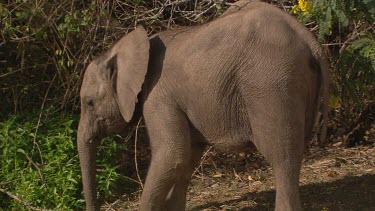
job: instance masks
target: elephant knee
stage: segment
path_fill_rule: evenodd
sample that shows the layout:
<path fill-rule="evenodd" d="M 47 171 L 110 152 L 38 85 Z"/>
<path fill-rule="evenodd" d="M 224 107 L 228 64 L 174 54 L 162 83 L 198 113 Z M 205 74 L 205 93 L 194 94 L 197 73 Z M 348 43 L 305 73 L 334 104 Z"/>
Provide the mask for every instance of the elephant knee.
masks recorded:
<path fill-rule="evenodd" d="M 191 176 L 190 169 L 190 168 L 189 164 L 185 161 L 180 161 L 176 160 L 173 164 L 173 166 L 172 170 L 174 174 L 176 180 L 182 180 L 189 181 Z"/>

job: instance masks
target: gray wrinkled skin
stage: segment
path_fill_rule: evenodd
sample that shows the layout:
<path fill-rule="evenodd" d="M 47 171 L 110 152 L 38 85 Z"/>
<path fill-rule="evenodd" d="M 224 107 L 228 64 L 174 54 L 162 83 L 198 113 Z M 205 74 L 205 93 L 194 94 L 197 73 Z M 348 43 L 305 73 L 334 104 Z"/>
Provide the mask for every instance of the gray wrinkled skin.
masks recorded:
<path fill-rule="evenodd" d="M 140 210 L 145 211 L 171 210 L 176 211 L 185 209 L 187 189 L 192 172 L 199 162 L 205 146 L 210 145 L 222 150 L 233 152 L 242 151 L 254 144 L 273 166 L 276 182 L 276 210 L 301 210 L 298 187 L 299 177 L 305 142 L 311 135 L 316 113 L 321 97 L 325 100 L 323 115 L 326 121 L 327 115 L 328 69 L 321 47 L 312 34 L 288 14 L 266 3 L 242 1 L 233 6 L 219 18 L 209 23 L 199 26 L 166 31 L 148 38 L 144 29 L 140 27 L 122 38 L 111 50 L 94 60 L 86 70 L 81 90 L 81 117 L 78 130 L 78 145 L 87 210 L 98 210 L 95 186 L 95 157 L 98 144 L 101 138 L 121 131 L 133 117 L 136 106 L 143 106 L 143 115 L 150 139 L 152 158 L 140 203 Z M 321 134 L 324 140 L 326 128 L 325 125 Z"/>

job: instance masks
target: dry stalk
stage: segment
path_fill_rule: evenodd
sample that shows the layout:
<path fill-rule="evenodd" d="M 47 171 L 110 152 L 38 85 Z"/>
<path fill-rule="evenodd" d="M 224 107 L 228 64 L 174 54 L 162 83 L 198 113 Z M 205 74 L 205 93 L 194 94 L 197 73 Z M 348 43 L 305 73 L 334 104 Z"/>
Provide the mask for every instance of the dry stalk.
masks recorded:
<path fill-rule="evenodd" d="M 38 165 L 32 160 L 30 156 L 28 156 L 25 152 L 24 154 L 30 163 L 36 168 L 41 179 L 41 181 L 44 185 L 44 180 L 42 175 L 41 172 L 41 171 Z"/>
<path fill-rule="evenodd" d="M 213 147 L 211 145 L 204 154 L 201 159 L 201 161 L 198 167 L 196 167 L 191 177 L 194 177 L 195 175 L 199 170 L 200 168 L 202 171 L 202 180 L 204 180 L 203 173 L 203 163 L 205 160 L 205 159 L 210 151 Z"/>
<path fill-rule="evenodd" d="M 113 211 L 117 210 L 112 207 L 117 204 L 119 201 L 120 203 L 120 199 L 119 199 L 114 202 L 110 204 L 108 203 L 105 204 L 109 207 L 106 208 L 106 211 Z"/>
<path fill-rule="evenodd" d="M 140 118 L 137 124 L 135 132 L 135 136 L 134 153 L 134 159 L 136 171 L 139 182 L 140 186 L 141 184 L 141 188 L 143 191 L 143 184 L 139 174 L 137 158 L 137 148 L 138 132 L 139 126 L 141 122 L 142 118 Z"/>
<path fill-rule="evenodd" d="M 56 74 L 55 74 L 45 94 L 41 107 L 39 115 L 37 124 L 35 129 L 34 136 L 32 154 L 33 156 L 35 146 L 36 146 L 39 153 L 40 159 L 41 159 L 41 163 L 44 164 L 43 157 L 41 151 L 41 150 L 36 140 L 37 139 L 37 135 L 38 131 L 41 121 L 41 119 L 43 112 L 46 100 L 51 87 L 56 77 Z"/>

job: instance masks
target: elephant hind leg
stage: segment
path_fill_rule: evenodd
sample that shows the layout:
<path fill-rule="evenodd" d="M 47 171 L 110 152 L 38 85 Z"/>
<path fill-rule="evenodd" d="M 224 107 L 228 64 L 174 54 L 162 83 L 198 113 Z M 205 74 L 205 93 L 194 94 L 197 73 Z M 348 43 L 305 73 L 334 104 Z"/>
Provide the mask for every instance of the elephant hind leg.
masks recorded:
<path fill-rule="evenodd" d="M 263 105 L 272 105 L 267 111 L 263 110 L 258 110 L 257 114 L 252 122 L 253 139 L 255 144 L 258 149 L 272 165 L 276 182 L 276 204 L 275 210 L 288 210 L 292 211 L 297 210 L 301 210 L 300 204 L 299 189 L 298 191 L 300 171 L 304 149 L 304 120 L 304 103 L 286 104 L 283 104 L 283 100 L 277 101 L 259 102 Z"/>

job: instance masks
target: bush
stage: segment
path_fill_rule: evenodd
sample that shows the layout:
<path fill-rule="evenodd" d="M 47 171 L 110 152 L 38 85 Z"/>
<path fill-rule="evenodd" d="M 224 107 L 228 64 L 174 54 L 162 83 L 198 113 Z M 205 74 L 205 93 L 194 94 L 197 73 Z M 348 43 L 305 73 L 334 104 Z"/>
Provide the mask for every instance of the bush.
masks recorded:
<path fill-rule="evenodd" d="M 142 25 L 148 30 L 149 34 L 153 34 L 176 25 L 188 25 L 206 21 L 218 15 L 225 3 L 219 0 L 203 1 L 146 1 L 142 0 L 124 1 L 117 0 L 103 1 L 79 1 L 63 0 L 58 2 L 45 0 L 38 1 L 34 0 L 18 0 L 0 2 L 0 35 L 2 39 L 0 46 L 1 61 L 0 72 L 0 98 L 4 100 L 4 106 L 0 106 L 0 115 L 12 112 L 26 112 L 42 105 L 52 105 L 68 111 L 79 111 L 79 89 L 85 68 L 95 55 L 108 49 L 115 41 L 138 25 Z"/>
<path fill-rule="evenodd" d="M 46 117 L 38 124 L 39 119 L 37 115 L 23 116 L 18 115 L 9 117 L 6 121 L 0 123 L 0 149 L 2 153 L 0 156 L 1 169 L 0 170 L 0 187 L 3 191 L 0 194 L 0 209 L 7 210 L 28 210 L 28 206 L 62 210 L 80 210 L 84 209 L 84 204 L 78 155 L 76 145 L 76 135 L 77 117 L 57 114 Z M 110 139 L 104 139 L 102 145 L 99 150 L 98 167 L 99 171 L 97 177 L 98 181 L 99 193 L 102 196 L 108 196 L 111 192 L 113 185 L 120 181 L 120 177 L 117 171 L 116 159 L 107 155 L 114 155 L 124 150 L 123 146 Z M 8 195 L 4 194 L 5 192 L 13 194 L 22 200 L 15 200 Z M 28 202 L 27 206 L 21 201 Z"/>
<path fill-rule="evenodd" d="M 375 105 L 375 36 L 374 38 L 375 30 L 373 26 L 375 20 L 374 16 L 375 12 L 375 0 L 353 1 L 339 0 L 335 1 L 325 0 L 317 0 L 313 1 L 299 0 L 299 4 L 293 7 L 293 13 L 297 14 L 298 18 L 309 26 L 316 32 L 319 39 L 327 48 L 329 53 L 332 67 L 331 76 L 331 89 L 330 104 L 332 118 L 334 122 L 333 126 L 336 131 L 341 130 L 337 136 L 345 135 L 356 131 L 351 131 L 356 127 L 362 131 L 366 131 L 371 124 L 371 114 Z M 354 137 L 359 140 L 364 138 L 365 134 L 361 133 L 360 137 Z"/>
<path fill-rule="evenodd" d="M 375 39 L 374 34 L 375 30 L 372 26 L 375 20 L 374 16 L 375 12 L 375 0 L 355 1 L 334 1 L 320 0 L 313 3 L 314 12 L 312 16 L 320 26 L 318 36 L 322 41 L 326 35 L 329 42 L 338 43 L 338 46 L 332 45 L 332 57 L 334 66 L 333 79 L 334 84 L 333 89 L 333 99 L 340 99 L 340 106 L 346 106 L 353 107 L 348 102 L 353 101 L 358 110 L 363 109 L 366 104 L 374 99 L 375 79 Z M 338 102 L 333 100 L 331 105 L 336 109 L 338 106 Z"/>

